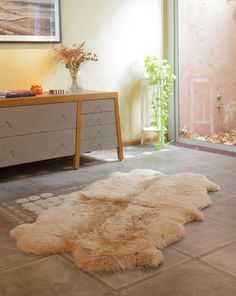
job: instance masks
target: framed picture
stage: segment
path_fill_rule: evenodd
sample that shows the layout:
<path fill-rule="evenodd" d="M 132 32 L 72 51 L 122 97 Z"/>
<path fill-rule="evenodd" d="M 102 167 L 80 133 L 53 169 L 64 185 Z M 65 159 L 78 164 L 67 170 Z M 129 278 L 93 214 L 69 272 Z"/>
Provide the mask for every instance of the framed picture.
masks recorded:
<path fill-rule="evenodd" d="M 60 0 L 0 0 L 0 42 L 61 42 L 60 17 Z"/>

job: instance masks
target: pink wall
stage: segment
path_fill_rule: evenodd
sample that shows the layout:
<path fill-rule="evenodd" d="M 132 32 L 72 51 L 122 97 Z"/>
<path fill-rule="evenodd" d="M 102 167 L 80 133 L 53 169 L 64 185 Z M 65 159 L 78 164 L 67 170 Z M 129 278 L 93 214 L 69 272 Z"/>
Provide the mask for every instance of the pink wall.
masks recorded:
<path fill-rule="evenodd" d="M 192 133 L 196 132 L 201 135 L 210 134 L 214 132 L 225 131 L 236 129 L 236 12 L 236 0 L 179 0 L 179 31 L 180 59 L 179 63 L 180 103 L 180 128 L 186 126 L 188 131 Z M 223 97 L 220 101 L 217 98 L 218 93 L 222 93 Z M 223 104 L 223 108 L 218 109 L 219 102 Z"/>

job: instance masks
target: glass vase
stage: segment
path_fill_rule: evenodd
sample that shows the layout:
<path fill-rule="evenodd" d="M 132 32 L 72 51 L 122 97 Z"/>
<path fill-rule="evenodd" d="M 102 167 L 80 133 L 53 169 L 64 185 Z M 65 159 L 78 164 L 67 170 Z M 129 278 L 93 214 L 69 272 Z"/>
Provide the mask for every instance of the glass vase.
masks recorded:
<path fill-rule="evenodd" d="M 69 67 L 69 70 L 72 82 L 70 89 L 73 92 L 77 92 L 82 89 L 79 87 L 78 80 L 79 70 L 80 69 L 71 67 L 70 69 Z"/>

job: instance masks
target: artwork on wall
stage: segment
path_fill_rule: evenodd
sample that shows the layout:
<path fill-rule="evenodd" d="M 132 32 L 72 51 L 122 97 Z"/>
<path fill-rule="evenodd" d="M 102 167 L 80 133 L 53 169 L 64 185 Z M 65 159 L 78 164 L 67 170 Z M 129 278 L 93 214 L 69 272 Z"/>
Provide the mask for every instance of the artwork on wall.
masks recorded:
<path fill-rule="evenodd" d="M 60 23 L 60 0 L 29 0 L 0 0 L 0 42 L 61 42 Z"/>

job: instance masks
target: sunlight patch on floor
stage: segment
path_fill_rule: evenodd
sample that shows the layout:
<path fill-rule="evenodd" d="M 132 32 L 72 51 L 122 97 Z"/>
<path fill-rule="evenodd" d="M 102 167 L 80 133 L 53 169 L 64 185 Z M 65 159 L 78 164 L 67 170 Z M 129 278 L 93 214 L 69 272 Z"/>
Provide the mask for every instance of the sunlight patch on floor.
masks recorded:
<path fill-rule="evenodd" d="M 149 155 L 153 154 L 153 151 L 148 151 L 150 152 L 146 151 L 141 153 L 143 155 Z"/>
<path fill-rule="evenodd" d="M 125 159 L 130 158 L 134 158 L 136 156 L 134 155 L 125 155 L 124 157 Z"/>
<path fill-rule="evenodd" d="M 112 162 L 113 161 L 117 161 L 117 158 L 105 158 L 105 161 Z"/>

